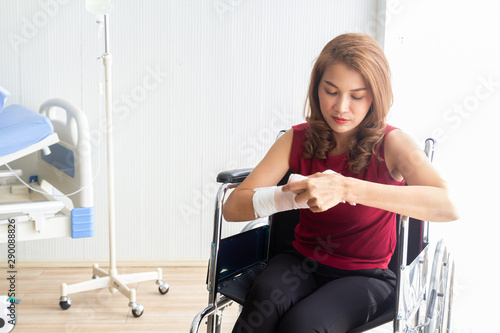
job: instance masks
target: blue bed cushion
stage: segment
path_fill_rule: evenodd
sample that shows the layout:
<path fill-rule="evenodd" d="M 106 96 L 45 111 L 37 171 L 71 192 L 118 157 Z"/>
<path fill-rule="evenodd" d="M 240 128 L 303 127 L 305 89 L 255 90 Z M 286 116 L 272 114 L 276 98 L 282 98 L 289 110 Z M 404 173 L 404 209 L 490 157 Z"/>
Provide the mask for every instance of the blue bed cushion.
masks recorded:
<path fill-rule="evenodd" d="M 14 104 L 4 108 L 0 115 L 0 156 L 10 154 L 25 148 L 42 140 L 54 132 L 53 126 L 49 119 L 43 115 L 20 105 Z"/>

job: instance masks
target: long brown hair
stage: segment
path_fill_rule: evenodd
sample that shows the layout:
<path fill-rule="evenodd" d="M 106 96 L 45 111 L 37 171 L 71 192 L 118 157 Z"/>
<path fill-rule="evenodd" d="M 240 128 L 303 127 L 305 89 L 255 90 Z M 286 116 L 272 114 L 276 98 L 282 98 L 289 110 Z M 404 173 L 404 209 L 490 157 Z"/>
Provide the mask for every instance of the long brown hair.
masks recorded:
<path fill-rule="evenodd" d="M 387 115 L 392 104 L 393 97 L 390 79 L 390 70 L 386 57 L 377 42 L 372 38 L 366 35 L 349 33 L 338 36 L 326 44 L 315 63 L 311 75 L 306 107 L 304 111 L 306 120 L 310 124 L 306 136 L 304 158 L 313 158 L 326 159 L 329 152 L 335 148 L 336 144 L 332 130 L 326 122 L 321 113 L 318 95 L 318 86 L 327 67 L 336 62 L 342 63 L 360 73 L 366 82 L 373 95 L 373 101 L 368 113 L 359 126 L 356 134 L 348 144 L 349 168 L 353 173 L 360 173 L 370 162 L 372 155 L 379 159 L 378 148 L 383 139 Z"/>

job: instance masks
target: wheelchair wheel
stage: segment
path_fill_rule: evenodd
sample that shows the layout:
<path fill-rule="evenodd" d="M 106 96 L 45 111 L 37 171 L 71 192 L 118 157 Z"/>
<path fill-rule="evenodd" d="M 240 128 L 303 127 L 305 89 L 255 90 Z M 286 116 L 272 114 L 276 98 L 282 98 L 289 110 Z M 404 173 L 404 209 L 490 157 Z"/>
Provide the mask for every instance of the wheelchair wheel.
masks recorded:
<path fill-rule="evenodd" d="M 451 256 L 441 240 L 436 247 L 431 273 L 427 298 L 426 319 L 428 323 L 424 329 L 424 333 L 447 333 L 451 332 L 451 312 L 454 272 L 454 263 Z"/>
<path fill-rule="evenodd" d="M 451 313 L 453 302 L 453 287 L 454 283 L 455 265 L 454 261 L 449 254 L 449 261 L 448 261 L 451 265 L 447 279 L 447 293 L 445 299 L 445 304 L 442 324 L 443 328 L 442 332 L 451 333 Z"/>
<path fill-rule="evenodd" d="M 269 225 L 269 221 L 268 218 L 258 218 L 260 219 L 253 220 L 251 221 L 242 228 L 241 232 L 243 232 L 257 228 L 261 227 L 262 226 Z"/>

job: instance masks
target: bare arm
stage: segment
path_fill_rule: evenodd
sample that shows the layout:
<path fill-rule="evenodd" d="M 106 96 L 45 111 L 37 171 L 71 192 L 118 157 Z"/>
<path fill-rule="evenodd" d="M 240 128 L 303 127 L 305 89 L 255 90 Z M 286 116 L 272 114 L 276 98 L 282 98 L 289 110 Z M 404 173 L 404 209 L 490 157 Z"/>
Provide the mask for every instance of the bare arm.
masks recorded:
<path fill-rule="evenodd" d="M 399 130 L 395 130 L 387 135 L 385 147 L 386 153 L 386 162 L 391 173 L 395 177 L 401 177 L 405 179 L 408 186 L 392 186 L 366 182 L 355 181 L 351 182 L 351 193 L 355 202 L 383 209 L 419 219 L 440 222 L 450 221 L 458 219 L 458 213 L 450 197 L 449 189 L 447 185 L 419 147 L 405 134 Z"/>
<path fill-rule="evenodd" d="M 396 129 L 387 135 L 385 145 L 385 155 L 386 163 L 391 174 L 396 179 L 405 179 L 409 186 L 397 186 L 380 184 L 347 177 L 337 174 L 330 175 L 318 174 L 312 176 L 306 180 L 285 186 L 284 190 L 306 190 L 296 197 L 297 202 L 307 201 L 312 211 L 319 212 L 329 209 L 340 202 L 345 201 L 386 210 L 415 218 L 437 222 L 457 220 L 458 216 L 456 209 L 450 197 L 449 191 L 446 183 L 427 159 L 419 147 L 406 134 Z"/>
<path fill-rule="evenodd" d="M 293 130 L 289 130 L 277 140 L 259 164 L 253 170 L 247 178 L 230 194 L 223 207 L 223 214 L 226 221 L 247 221 L 255 219 L 252 200 L 255 188 L 273 186 L 277 184 L 283 177 L 289 169 L 289 163 L 293 134 Z"/>

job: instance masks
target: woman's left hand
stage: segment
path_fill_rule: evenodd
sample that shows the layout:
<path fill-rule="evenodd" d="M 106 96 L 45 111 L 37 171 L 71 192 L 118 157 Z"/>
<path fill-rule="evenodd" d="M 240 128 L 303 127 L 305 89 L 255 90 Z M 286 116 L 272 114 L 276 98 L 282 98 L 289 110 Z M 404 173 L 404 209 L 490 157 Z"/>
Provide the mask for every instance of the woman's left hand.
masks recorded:
<path fill-rule="evenodd" d="M 292 191 L 299 193 L 295 199 L 297 203 L 306 202 L 313 212 L 323 212 L 335 206 L 340 203 L 345 203 L 347 184 L 346 177 L 330 170 L 328 170 L 322 173 L 317 173 L 312 175 L 301 181 L 290 183 L 284 186 L 282 190 L 285 192 Z M 355 205 L 354 203 L 350 203 L 351 205 Z"/>

